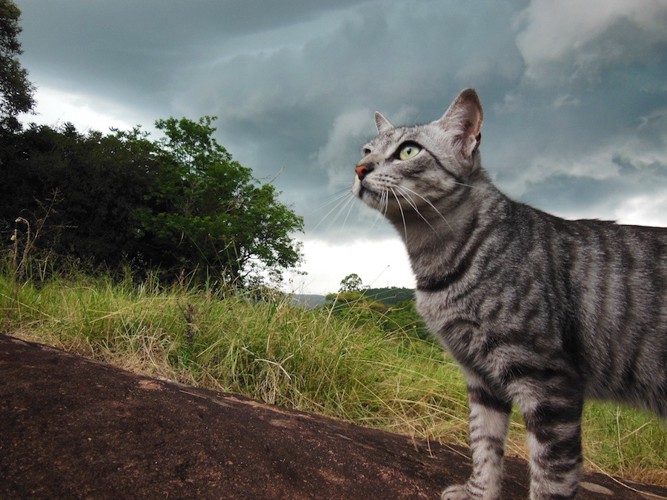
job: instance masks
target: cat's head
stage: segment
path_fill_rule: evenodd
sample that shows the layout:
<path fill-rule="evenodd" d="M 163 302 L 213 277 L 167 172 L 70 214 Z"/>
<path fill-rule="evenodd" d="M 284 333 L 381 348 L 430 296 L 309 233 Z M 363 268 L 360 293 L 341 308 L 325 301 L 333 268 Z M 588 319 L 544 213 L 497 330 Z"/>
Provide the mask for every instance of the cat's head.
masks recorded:
<path fill-rule="evenodd" d="M 465 89 L 456 98 L 441 118 L 429 124 L 406 127 L 395 127 L 380 113 L 375 114 L 378 136 L 363 147 L 363 157 L 355 169 L 356 175 L 352 191 L 368 205 L 380 211 L 390 219 L 395 221 L 418 213 L 423 218 L 445 210 L 449 199 L 468 184 L 470 177 L 480 168 L 478 150 L 481 138 L 480 130 L 482 125 L 483 113 L 479 99 L 474 89 Z"/>

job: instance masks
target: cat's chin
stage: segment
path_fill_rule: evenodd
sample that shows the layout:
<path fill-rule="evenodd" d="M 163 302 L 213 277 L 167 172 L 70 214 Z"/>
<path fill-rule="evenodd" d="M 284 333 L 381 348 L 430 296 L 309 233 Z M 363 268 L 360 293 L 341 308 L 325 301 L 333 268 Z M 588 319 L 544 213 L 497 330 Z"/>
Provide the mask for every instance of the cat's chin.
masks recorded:
<path fill-rule="evenodd" d="M 381 203 L 379 195 L 369 189 L 364 187 L 359 179 L 355 178 L 352 188 L 353 195 L 361 200 L 370 207 L 375 209 L 379 209 Z"/>
<path fill-rule="evenodd" d="M 355 177 L 351 191 L 355 197 L 361 198 L 362 194 L 362 190 L 363 190 L 360 179 L 357 177 Z"/>
<path fill-rule="evenodd" d="M 362 187 L 355 194 L 356 198 L 357 197 L 369 207 L 377 210 L 379 206 L 379 203 L 373 195 L 373 193 Z"/>

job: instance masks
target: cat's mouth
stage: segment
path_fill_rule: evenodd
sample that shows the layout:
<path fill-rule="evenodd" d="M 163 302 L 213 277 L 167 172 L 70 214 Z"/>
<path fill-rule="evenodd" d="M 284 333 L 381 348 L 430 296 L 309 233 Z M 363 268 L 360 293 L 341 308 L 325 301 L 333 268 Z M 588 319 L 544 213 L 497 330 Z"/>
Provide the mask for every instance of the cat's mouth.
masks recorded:
<path fill-rule="evenodd" d="M 381 195 L 365 186 L 359 177 L 355 176 L 354 182 L 352 188 L 352 193 L 357 197 L 368 204 L 370 201 L 369 199 L 365 199 L 365 195 L 366 196 L 375 201 L 380 201 Z"/>
<path fill-rule="evenodd" d="M 355 176 L 352 188 L 352 193 L 357 197 L 362 199 L 363 193 L 366 189 L 362 184 L 361 181 L 358 176 Z"/>

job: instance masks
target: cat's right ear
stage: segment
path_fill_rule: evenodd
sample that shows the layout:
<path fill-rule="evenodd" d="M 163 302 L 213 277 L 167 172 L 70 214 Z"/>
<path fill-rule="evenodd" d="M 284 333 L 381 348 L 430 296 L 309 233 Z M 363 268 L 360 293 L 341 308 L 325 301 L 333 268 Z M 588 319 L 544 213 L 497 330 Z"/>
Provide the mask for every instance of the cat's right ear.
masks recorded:
<path fill-rule="evenodd" d="M 384 133 L 394 128 L 395 128 L 388 119 L 383 116 L 380 112 L 375 112 L 375 121 L 378 134 Z"/>
<path fill-rule="evenodd" d="M 453 142 L 460 148 L 460 152 L 465 158 L 469 158 L 478 146 L 481 139 L 481 135 L 480 130 L 482 126 L 483 118 L 483 113 L 481 104 L 478 96 L 474 89 L 469 88 L 463 90 L 450 106 L 443 116 L 438 122 L 446 129 L 451 131 Z"/>

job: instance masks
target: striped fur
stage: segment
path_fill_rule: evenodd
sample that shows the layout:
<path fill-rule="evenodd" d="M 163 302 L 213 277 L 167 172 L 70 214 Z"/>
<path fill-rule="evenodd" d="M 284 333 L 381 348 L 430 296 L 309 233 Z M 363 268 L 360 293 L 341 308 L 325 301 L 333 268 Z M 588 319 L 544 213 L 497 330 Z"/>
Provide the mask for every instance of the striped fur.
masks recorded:
<path fill-rule="evenodd" d="M 581 413 L 585 396 L 629 403 L 667 417 L 667 229 L 624 225 L 594 220 L 566 221 L 507 198 L 493 186 L 482 167 L 479 150 L 482 109 L 474 90 L 464 90 L 440 120 L 427 125 L 394 128 L 384 116 L 375 114 L 379 135 L 365 147 L 352 191 L 365 202 L 383 213 L 404 239 L 417 283 L 417 303 L 421 316 L 463 368 L 468 381 L 473 472 L 466 484 L 445 489 L 442 499 L 499 498 L 503 451 L 511 407 L 517 405 L 525 417 L 531 456 L 531 498 L 572 498 L 576 494 L 581 466 Z M 418 148 L 418 154 L 404 159 L 400 150 L 406 145 Z"/>

